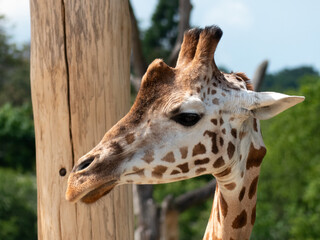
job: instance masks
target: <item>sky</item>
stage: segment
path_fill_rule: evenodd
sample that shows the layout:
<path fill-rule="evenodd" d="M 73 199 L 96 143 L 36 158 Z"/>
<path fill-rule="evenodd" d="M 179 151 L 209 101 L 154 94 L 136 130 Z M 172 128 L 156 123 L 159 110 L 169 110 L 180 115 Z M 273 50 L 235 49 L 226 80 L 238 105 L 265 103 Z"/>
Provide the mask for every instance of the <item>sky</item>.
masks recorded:
<path fill-rule="evenodd" d="M 218 66 L 223 66 L 231 71 L 247 73 L 249 77 L 252 77 L 257 66 L 265 59 L 269 60 L 269 65 L 268 72 L 276 72 L 286 68 L 291 68 L 303 65 L 313 66 L 318 71 L 320 71 L 320 0 L 270 0 L 266 1 L 248 0 L 191 0 L 193 7 L 191 14 L 191 26 L 196 27 L 203 27 L 214 24 L 220 26 L 224 32 L 216 52 L 215 59 Z M 0 14 L 6 15 L 6 28 L 8 32 L 12 37 L 12 41 L 21 44 L 25 42 L 30 42 L 30 23 L 29 0 L 0 0 Z M 150 24 L 150 18 L 156 6 L 157 0 L 131 0 L 136 15 L 142 29 L 146 29 Z"/>

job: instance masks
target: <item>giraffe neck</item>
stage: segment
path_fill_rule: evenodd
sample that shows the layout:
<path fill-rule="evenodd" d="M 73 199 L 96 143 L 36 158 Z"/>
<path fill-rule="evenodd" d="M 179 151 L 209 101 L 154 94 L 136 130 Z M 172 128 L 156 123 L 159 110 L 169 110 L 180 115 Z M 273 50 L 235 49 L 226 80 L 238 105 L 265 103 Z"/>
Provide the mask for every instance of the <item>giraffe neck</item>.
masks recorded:
<path fill-rule="evenodd" d="M 237 146 L 239 154 L 235 164 L 232 167 L 231 173 L 227 176 L 222 177 L 216 176 L 217 184 L 210 217 L 204 237 L 204 239 L 212 240 L 217 239 L 238 240 L 249 239 L 254 225 L 256 214 L 257 186 L 260 170 L 260 165 L 266 152 L 262 139 L 256 138 L 258 130 L 254 133 L 249 135 Z"/>
<path fill-rule="evenodd" d="M 231 196 L 225 193 L 220 188 L 218 183 L 216 189 L 211 213 L 209 221 L 207 226 L 205 235 L 205 239 L 229 239 L 237 240 L 244 239 L 249 239 L 250 237 L 255 220 L 256 206 L 256 200 L 257 198 L 255 188 L 250 195 L 250 190 L 247 186 L 243 186 L 234 193 L 239 197 Z M 255 186 L 256 189 L 256 183 Z"/>

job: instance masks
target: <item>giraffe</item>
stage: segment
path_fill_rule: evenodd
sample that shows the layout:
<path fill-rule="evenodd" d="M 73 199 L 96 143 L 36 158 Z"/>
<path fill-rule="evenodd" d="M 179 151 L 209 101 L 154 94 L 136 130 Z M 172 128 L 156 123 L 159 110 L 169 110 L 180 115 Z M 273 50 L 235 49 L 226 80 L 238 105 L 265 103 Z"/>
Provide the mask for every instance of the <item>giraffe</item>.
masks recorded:
<path fill-rule="evenodd" d="M 136 100 L 128 114 L 109 130 L 98 145 L 78 160 L 69 176 L 66 197 L 67 201 L 90 203 L 94 202 L 111 191 L 115 186 L 123 184 L 155 184 L 172 182 L 190 178 L 205 174 L 212 174 L 217 181 L 212 210 L 203 239 L 249 239 L 255 221 L 256 211 L 257 186 L 262 160 L 266 152 L 261 133 L 259 120 L 269 119 L 283 111 L 303 101 L 304 97 L 287 95 L 274 92 L 254 92 L 249 80 L 244 73 L 222 73 L 217 67 L 214 60 L 214 53 L 222 35 L 221 29 L 215 25 L 202 29 L 197 28 L 186 31 L 175 69 L 171 68 L 160 59 L 154 60 L 149 66 L 142 80 Z"/>

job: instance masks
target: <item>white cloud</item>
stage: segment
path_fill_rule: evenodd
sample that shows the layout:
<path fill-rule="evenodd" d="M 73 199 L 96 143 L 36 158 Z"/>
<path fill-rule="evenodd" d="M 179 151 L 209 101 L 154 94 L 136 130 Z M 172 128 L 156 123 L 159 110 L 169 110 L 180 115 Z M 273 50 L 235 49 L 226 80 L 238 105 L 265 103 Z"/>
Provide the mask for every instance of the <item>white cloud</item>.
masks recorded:
<path fill-rule="evenodd" d="M 22 43 L 30 41 L 30 17 L 29 0 L 0 0 L 0 15 L 4 15 L 7 20 L 5 26 L 8 34 L 13 36 L 13 40 L 18 43 Z"/>
<path fill-rule="evenodd" d="M 29 0 L 0 0 L 0 15 L 4 15 L 7 19 L 5 27 L 8 33 L 13 36 L 13 39 L 15 42 L 22 43 L 30 41 L 30 17 Z"/>
<path fill-rule="evenodd" d="M 195 18 L 196 25 L 207 25 L 216 24 L 222 26 L 248 30 L 252 26 L 253 22 L 253 16 L 250 11 L 249 6 L 246 5 L 244 1 L 238 0 L 218 0 L 213 3 L 210 1 L 199 1 L 192 3 L 195 7 L 194 11 L 198 12 L 193 14 L 201 17 L 196 19 Z"/>
<path fill-rule="evenodd" d="M 29 6 L 29 1 L 27 0 L 0 0 L 0 14 L 3 14 L 10 19 L 24 19 L 30 15 Z"/>

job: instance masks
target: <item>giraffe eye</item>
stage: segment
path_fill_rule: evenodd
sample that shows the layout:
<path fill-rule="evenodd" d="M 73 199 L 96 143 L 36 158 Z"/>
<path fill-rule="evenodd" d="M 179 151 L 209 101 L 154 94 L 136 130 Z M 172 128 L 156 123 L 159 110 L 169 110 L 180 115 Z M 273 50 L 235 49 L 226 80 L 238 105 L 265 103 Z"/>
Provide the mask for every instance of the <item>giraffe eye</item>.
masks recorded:
<path fill-rule="evenodd" d="M 198 114 L 194 113 L 181 113 L 177 115 L 171 118 L 171 119 L 180 124 L 187 127 L 195 125 L 201 118 L 202 117 Z"/>

